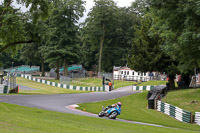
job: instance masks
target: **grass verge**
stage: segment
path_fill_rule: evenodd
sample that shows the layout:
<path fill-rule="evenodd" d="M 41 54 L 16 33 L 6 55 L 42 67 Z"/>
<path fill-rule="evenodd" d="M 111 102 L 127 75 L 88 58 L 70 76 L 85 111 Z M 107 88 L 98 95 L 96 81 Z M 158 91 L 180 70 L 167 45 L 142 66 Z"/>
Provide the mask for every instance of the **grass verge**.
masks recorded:
<path fill-rule="evenodd" d="M 137 84 L 137 82 L 129 81 L 125 81 L 115 80 L 114 83 L 114 88 L 116 89 L 121 87 L 130 86 L 134 84 Z"/>
<path fill-rule="evenodd" d="M 15 105 L 4 103 L 0 103 L 0 120 L 1 118 L 0 125 L 0 132 L 3 133 L 78 133 L 76 132 L 83 133 L 106 133 L 110 132 L 125 133 L 161 133 L 169 133 L 173 132 L 190 133 L 194 131 L 189 131 L 177 129 L 173 129 L 157 127 L 141 125 L 125 123 L 123 122 L 101 119 L 75 115 L 56 112 L 33 108 L 26 107 Z"/>
<path fill-rule="evenodd" d="M 194 113 L 195 112 L 200 112 L 200 88 L 198 89 L 191 89 L 177 90 L 168 92 L 167 96 L 166 97 L 161 100 L 163 101 L 179 107 L 183 109 Z"/>
<path fill-rule="evenodd" d="M 137 85 L 137 86 L 141 86 L 154 85 L 167 85 L 165 84 L 169 81 L 156 80 L 149 80 L 151 81 L 143 82 L 142 83 Z"/>
<path fill-rule="evenodd" d="M 77 83 L 71 82 L 70 84 L 75 86 L 90 87 L 101 87 L 102 85 L 102 79 L 98 78 L 83 78 L 81 79 L 76 79 L 73 81 L 77 81 Z M 123 81 L 115 80 L 114 83 L 114 88 L 116 89 L 121 87 L 130 86 L 134 84 L 137 84 L 137 82 L 129 81 Z M 59 80 L 51 79 L 46 79 L 49 81 L 59 83 L 61 82 Z M 79 80 L 80 82 L 79 84 L 78 82 Z"/>
<path fill-rule="evenodd" d="M 157 124 L 171 127 L 187 129 L 194 130 L 200 130 L 200 126 L 191 124 L 183 123 L 176 120 L 175 119 L 164 114 L 151 109 L 147 109 L 147 102 L 148 102 L 146 98 L 147 96 L 147 92 L 141 92 L 143 93 L 139 93 L 132 95 L 112 100 L 104 101 L 100 102 L 90 103 L 79 104 L 79 109 L 83 110 L 85 108 L 87 112 L 90 112 L 98 114 L 101 110 L 102 105 L 105 106 L 106 106 L 110 105 L 119 101 L 122 102 L 122 110 L 121 115 L 118 116 L 118 118 L 135 121 L 142 122 Z"/>
<path fill-rule="evenodd" d="M 25 78 L 17 77 L 16 79 L 16 83 L 21 85 L 36 89 L 40 89 L 38 90 L 21 90 L 20 88 L 19 93 L 22 94 L 62 94 L 77 93 L 86 93 L 86 91 L 80 91 L 72 90 L 56 87 L 55 87 L 48 85 L 40 83 L 26 79 Z"/>

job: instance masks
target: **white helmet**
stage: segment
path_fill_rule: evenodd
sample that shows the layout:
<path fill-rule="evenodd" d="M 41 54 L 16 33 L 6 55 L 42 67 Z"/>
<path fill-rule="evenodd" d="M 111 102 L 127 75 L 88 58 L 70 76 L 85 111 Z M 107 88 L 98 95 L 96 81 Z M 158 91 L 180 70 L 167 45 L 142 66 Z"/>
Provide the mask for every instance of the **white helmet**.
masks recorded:
<path fill-rule="evenodd" d="M 121 102 L 116 103 L 119 105 L 117 106 L 121 106 Z"/>

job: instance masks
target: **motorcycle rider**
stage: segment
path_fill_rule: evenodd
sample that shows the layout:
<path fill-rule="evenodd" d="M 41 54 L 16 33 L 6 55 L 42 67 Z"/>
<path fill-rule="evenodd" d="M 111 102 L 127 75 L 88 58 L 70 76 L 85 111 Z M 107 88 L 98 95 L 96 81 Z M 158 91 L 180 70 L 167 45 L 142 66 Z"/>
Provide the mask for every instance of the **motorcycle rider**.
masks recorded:
<path fill-rule="evenodd" d="M 103 117 L 104 116 L 109 117 L 109 119 L 116 119 L 117 115 L 120 115 L 121 113 L 121 102 L 118 102 L 118 103 L 110 105 L 111 106 L 107 106 L 104 110 L 104 108 L 102 105 L 102 110 L 98 115 L 99 117 Z"/>
<path fill-rule="evenodd" d="M 104 110 L 105 111 L 109 109 L 109 108 L 113 108 L 118 107 L 121 109 L 121 102 L 116 102 L 118 103 L 107 106 Z"/>

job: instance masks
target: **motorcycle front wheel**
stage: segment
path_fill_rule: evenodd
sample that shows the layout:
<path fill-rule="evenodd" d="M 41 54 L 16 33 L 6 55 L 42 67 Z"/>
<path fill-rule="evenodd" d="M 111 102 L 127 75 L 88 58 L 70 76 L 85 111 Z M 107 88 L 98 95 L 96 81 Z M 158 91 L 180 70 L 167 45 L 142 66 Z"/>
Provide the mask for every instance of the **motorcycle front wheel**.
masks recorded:
<path fill-rule="evenodd" d="M 113 112 L 109 115 L 109 119 L 116 119 L 116 117 L 118 114 L 118 113 L 114 111 L 115 112 Z"/>

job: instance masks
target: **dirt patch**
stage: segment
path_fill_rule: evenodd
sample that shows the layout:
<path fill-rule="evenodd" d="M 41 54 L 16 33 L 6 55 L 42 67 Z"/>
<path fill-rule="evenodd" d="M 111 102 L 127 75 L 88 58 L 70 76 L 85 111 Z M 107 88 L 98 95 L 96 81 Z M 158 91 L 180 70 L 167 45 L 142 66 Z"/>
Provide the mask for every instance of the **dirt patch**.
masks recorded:
<path fill-rule="evenodd" d="M 194 104 L 198 104 L 200 102 L 196 101 L 191 101 L 190 103 Z"/>

